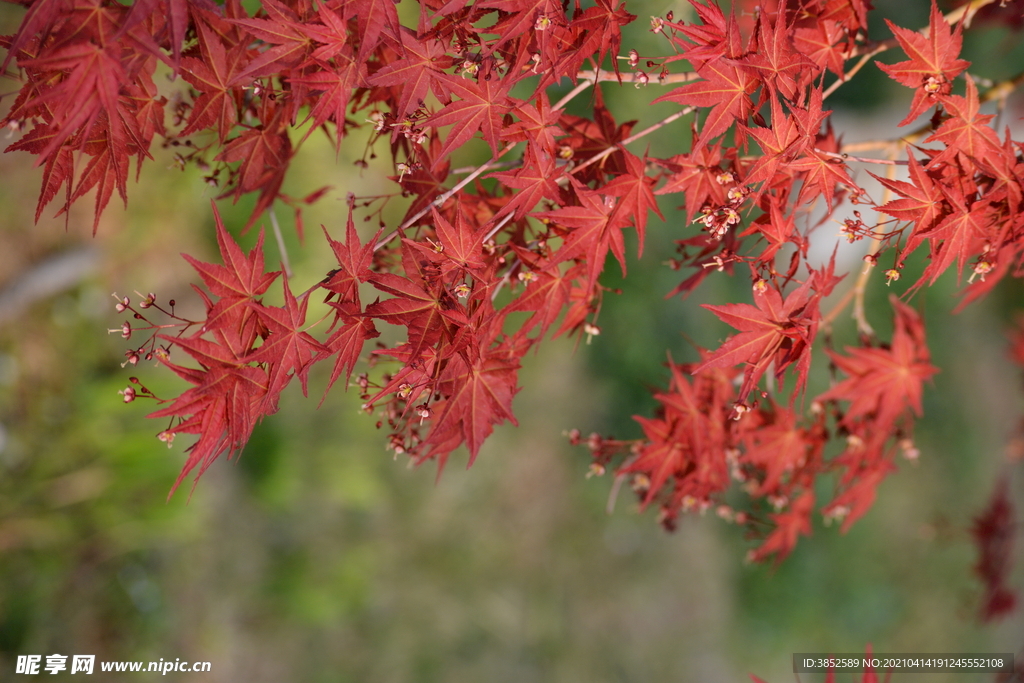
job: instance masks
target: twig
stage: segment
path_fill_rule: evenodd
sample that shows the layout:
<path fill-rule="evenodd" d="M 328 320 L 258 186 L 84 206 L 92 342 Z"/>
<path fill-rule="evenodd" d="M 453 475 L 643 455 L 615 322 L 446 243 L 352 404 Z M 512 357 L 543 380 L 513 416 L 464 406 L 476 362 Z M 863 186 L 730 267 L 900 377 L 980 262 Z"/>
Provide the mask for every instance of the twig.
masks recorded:
<path fill-rule="evenodd" d="M 635 141 L 694 111 L 695 107 L 690 106 L 683 109 L 675 113 L 639 132 L 612 146 L 610 146 L 585 162 L 573 168 L 570 174 L 574 174 L 587 167 L 602 160 L 614 152 L 625 148 L 626 145 Z"/>
<path fill-rule="evenodd" d="M 582 71 L 578 75 L 579 78 L 591 81 L 604 82 L 628 82 L 628 74 L 634 74 L 638 72 L 629 72 L 618 75 L 613 71 L 599 69 L 597 70 Z M 666 84 L 671 84 L 684 83 L 696 80 L 702 77 L 696 71 L 689 72 L 672 73 L 661 76 L 650 78 L 649 83 Z M 635 74 L 632 79 L 636 83 Z"/>
<path fill-rule="evenodd" d="M 870 58 L 887 48 L 880 48 L 863 55 L 856 65 L 849 71 L 844 73 L 842 77 L 833 83 L 823 92 L 822 97 L 823 100 L 829 97 L 838 87 L 847 82 L 862 68 L 866 65 Z"/>
<path fill-rule="evenodd" d="M 288 254 L 283 238 L 282 232 L 275 213 L 272 209 L 268 211 L 273 230 L 279 250 L 282 262 L 282 266 L 286 278 L 290 280 L 292 276 Z"/>
<path fill-rule="evenodd" d="M 874 268 L 874 256 L 881 249 L 880 226 L 876 226 L 875 233 L 877 238 L 871 240 L 866 256 L 871 258 L 866 259 L 865 267 L 858 277 L 854 287 L 854 303 L 852 315 L 857 324 L 858 331 L 867 336 L 874 336 L 874 330 L 866 319 L 864 301 L 867 281 Z M 891 196 L 891 190 L 887 187 L 883 189 L 882 205 L 886 204 Z M 892 181 L 895 177 L 895 164 L 887 169 L 887 178 Z M 895 146 L 890 153 L 891 160 L 899 153 Z"/>
<path fill-rule="evenodd" d="M 854 161 L 866 163 L 872 163 L 893 166 L 904 166 L 909 164 L 907 160 L 878 159 L 866 157 L 853 156 L 845 153 L 835 153 L 822 150 L 815 148 L 814 150 L 816 153 L 845 161 Z"/>

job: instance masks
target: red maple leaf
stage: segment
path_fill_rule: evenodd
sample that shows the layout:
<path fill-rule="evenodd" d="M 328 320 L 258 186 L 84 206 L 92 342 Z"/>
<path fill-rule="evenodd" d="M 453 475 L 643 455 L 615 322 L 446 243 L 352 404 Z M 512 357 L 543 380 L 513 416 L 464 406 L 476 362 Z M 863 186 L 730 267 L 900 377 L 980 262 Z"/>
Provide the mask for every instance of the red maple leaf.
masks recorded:
<path fill-rule="evenodd" d="M 402 27 L 400 34 L 402 45 L 402 58 L 390 61 L 366 79 L 370 86 L 391 86 L 400 88 L 400 95 L 393 113 L 400 120 L 404 120 L 415 110 L 421 107 L 429 91 L 446 103 L 451 100 L 448 90 L 444 85 L 444 69 L 449 68 L 453 60 L 447 56 L 444 45 L 438 40 L 431 38 L 421 40 L 409 29 Z M 384 4 L 389 4 L 389 0 L 384 0 Z M 359 62 L 364 62 L 360 55 Z"/>
<path fill-rule="evenodd" d="M 439 78 L 443 81 L 450 93 L 457 95 L 462 99 L 451 103 L 428 119 L 426 124 L 434 127 L 453 126 L 439 154 L 442 158 L 450 155 L 451 151 L 462 146 L 479 130 L 491 148 L 493 154 L 497 154 L 503 126 L 502 118 L 511 110 L 514 101 L 507 95 L 512 84 L 511 79 L 482 79 L 478 81 L 471 81 L 460 77 L 442 74 Z"/>
<path fill-rule="evenodd" d="M 753 111 L 753 105 L 749 97 L 759 85 L 758 79 L 734 63 L 728 63 L 724 60 L 715 60 L 705 63 L 696 63 L 696 71 L 704 80 L 684 85 L 654 100 L 653 103 L 669 101 L 711 109 L 707 115 L 694 149 L 698 149 L 723 133 L 735 122 L 745 122 Z"/>
<path fill-rule="evenodd" d="M 572 183 L 580 202 L 579 206 L 568 206 L 555 210 L 533 214 L 539 219 L 548 219 L 565 228 L 570 228 L 562 245 L 551 258 L 549 265 L 553 265 L 566 261 L 585 257 L 587 262 L 587 280 L 590 286 L 594 285 L 603 269 L 606 256 L 610 248 L 625 274 L 625 246 L 622 231 L 628 219 L 616 213 L 616 201 L 610 196 L 603 199 L 598 193 L 581 185 L 573 178 Z"/>
<path fill-rule="evenodd" d="M 950 94 L 952 80 L 969 66 L 970 62 L 958 58 L 962 42 L 962 22 L 952 31 L 933 0 L 927 35 L 899 27 L 886 19 L 886 22 L 910 60 L 890 65 L 876 62 L 881 69 L 897 82 L 914 89 L 914 95 L 908 115 L 900 122 L 900 126 L 910 123 L 936 103 L 939 97 Z"/>
<path fill-rule="evenodd" d="M 280 271 L 264 273 L 263 236 L 262 231 L 256 245 L 247 257 L 224 227 L 215 203 L 211 202 L 214 214 L 218 241 L 223 265 L 205 263 L 186 254 L 181 254 L 197 271 L 212 294 L 220 299 L 208 313 L 204 329 L 211 331 L 238 321 L 241 317 L 241 311 L 247 307 L 248 303 L 264 293 L 279 275 Z"/>
<path fill-rule="evenodd" d="M 851 425 L 858 419 L 869 417 L 881 432 L 887 433 L 909 407 L 918 415 L 922 414 L 922 384 L 936 373 L 937 369 L 931 365 L 922 322 L 918 313 L 892 295 L 890 300 L 895 310 L 895 326 L 892 342 L 889 348 L 847 348 L 847 357 L 829 350 L 833 363 L 849 377 L 818 397 L 817 401 L 844 400 L 851 402 L 843 418 L 844 424 Z"/>
<path fill-rule="evenodd" d="M 437 418 L 432 427 L 428 442 L 431 446 L 441 446 L 440 450 L 450 452 L 455 446 L 450 443 L 451 433 L 458 433 L 458 441 L 465 441 L 470 451 L 469 466 L 473 463 L 485 439 L 490 435 L 495 425 L 508 421 L 514 425 L 518 424 L 512 412 L 512 399 L 518 391 L 517 382 L 518 363 L 506 357 L 496 349 L 471 362 L 460 355 L 454 356 L 447 365 L 439 381 L 439 386 L 447 397 L 442 406 L 438 408 Z"/>
<path fill-rule="evenodd" d="M 300 304 L 292 293 L 288 281 L 284 280 L 285 305 L 281 307 L 250 303 L 267 329 L 266 337 L 260 347 L 246 357 L 249 362 L 267 363 L 269 380 L 266 400 L 274 400 L 294 376 L 299 377 L 304 396 L 308 394 L 308 370 L 315 356 L 324 350 L 323 345 L 302 329 L 304 324 L 309 300 L 308 296 L 303 297 Z"/>
<path fill-rule="evenodd" d="M 787 368 L 797 362 L 798 371 L 797 392 L 805 383 L 809 369 L 811 345 L 817 330 L 817 297 L 811 297 L 809 279 L 783 301 L 781 294 L 773 287 L 763 282 L 754 288 L 754 304 L 731 304 L 719 306 L 703 305 L 725 322 L 742 332 L 729 339 L 693 370 L 695 374 L 711 368 L 723 368 L 741 364 L 746 366 L 743 383 L 736 400 L 742 405 L 764 373 L 774 362 L 776 376 L 781 378 Z"/>
<path fill-rule="evenodd" d="M 647 160 L 646 156 L 642 159 L 628 152 L 624 152 L 627 171 L 599 189 L 602 194 L 621 198 L 616 207 L 616 216 L 626 216 L 636 227 L 638 235 L 638 258 L 642 255 L 648 214 L 652 209 L 664 222 L 665 218 L 658 207 L 653 190 L 655 180 L 646 175 Z"/>
<path fill-rule="evenodd" d="M 876 209 L 902 220 L 915 222 L 915 234 L 927 232 L 947 210 L 944 194 L 928 173 L 917 161 L 908 148 L 908 165 L 911 182 L 883 178 L 872 173 L 873 177 L 885 186 L 904 198 L 892 200 Z M 909 254 L 920 242 L 912 237 L 904 253 Z"/>
<path fill-rule="evenodd" d="M 189 135 L 216 125 L 220 141 L 226 140 L 237 121 L 237 105 L 235 97 L 243 81 L 240 75 L 248 60 L 246 45 L 239 44 L 226 49 L 219 36 L 202 21 L 195 23 L 202 59 L 183 57 L 181 67 L 181 76 L 201 93 L 193 104 L 190 116 L 182 135 Z"/>

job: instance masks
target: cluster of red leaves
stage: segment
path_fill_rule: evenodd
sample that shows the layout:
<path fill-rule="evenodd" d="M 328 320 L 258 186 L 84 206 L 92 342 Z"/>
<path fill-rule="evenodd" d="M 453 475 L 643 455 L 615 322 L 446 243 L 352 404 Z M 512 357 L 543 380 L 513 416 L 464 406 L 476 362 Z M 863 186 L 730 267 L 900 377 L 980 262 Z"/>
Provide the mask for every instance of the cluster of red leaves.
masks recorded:
<path fill-rule="evenodd" d="M 847 238 L 876 240 L 872 264 L 884 249 L 894 251 L 893 280 L 909 254 L 926 245 L 931 261 L 915 288 L 933 282 L 952 265 L 973 270 L 967 301 L 983 294 L 1006 274 L 1024 270 L 1024 165 L 1021 142 L 999 138 L 978 107 L 1006 89 L 980 93 L 959 57 L 962 25 L 934 10 L 920 33 L 894 26 L 895 40 L 869 38 L 866 0 L 800 0 L 761 3 L 757 12 L 727 14 L 716 4 L 691 3 L 697 22 L 655 16 L 650 29 L 665 42 L 664 56 L 623 55 L 632 73 L 620 74 L 621 28 L 636 18 L 613 0 L 599 0 L 591 6 L 551 0 L 421 0 L 416 26 L 403 25 L 394 3 L 381 0 L 266 0 L 251 17 L 237 0 L 145 0 L 126 7 L 110 0 L 32 0 L 18 33 L 2 40 L 22 78 L 21 92 L 2 125 L 27 132 L 7 149 L 34 153 L 45 169 L 39 211 L 65 187 L 63 210 L 97 187 L 96 222 L 115 188 L 125 198 L 129 156 L 145 159 L 157 133 L 181 149 L 180 162 L 213 165 L 208 178 L 227 197 L 258 194 L 250 224 L 277 200 L 298 206 L 280 191 L 289 163 L 312 131 L 324 131 L 339 147 L 355 128 L 371 127 L 371 144 L 389 147 L 394 194 L 409 201 L 402 224 L 363 243 L 351 214 L 371 202 L 351 198 L 344 242 L 326 235 L 339 266 L 296 297 L 285 279 L 280 308 L 261 300 L 278 273 L 264 273 L 259 249 L 245 257 L 217 220 L 223 266 L 193 262 L 207 286 L 205 321 L 183 321 L 180 334 L 158 336 L 165 364 L 195 386 L 153 414 L 172 420 L 164 438 L 179 432 L 198 435 L 183 473 L 243 446 L 257 420 L 273 411 L 283 386 L 323 360 L 334 363 L 330 384 L 351 374 L 380 321 L 406 329 L 405 341 L 370 353 L 371 362 L 391 361 L 396 370 L 356 379 L 367 411 L 381 414 L 392 450 L 441 463 L 463 443 L 473 459 L 496 424 L 512 422 L 519 361 L 548 334 L 595 334 L 603 289 L 600 279 L 609 251 L 626 273 L 625 231 L 636 229 L 641 250 L 657 194 L 674 197 L 697 227 L 679 229 L 677 268 L 695 269 L 674 291 L 688 294 L 710 275 L 745 263 L 752 274 L 754 302 L 707 307 L 739 332 L 697 363 L 676 365 L 659 416 L 640 420 L 645 434 L 619 472 L 633 477 L 646 505 L 657 500 L 668 524 L 682 509 L 710 507 L 735 479 L 771 511 L 741 518 L 772 525 L 755 557 L 783 556 L 810 527 L 815 477 L 838 469 L 838 491 L 822 511 L 848 525 L 867 510 L 898 449 L 911 454 L 910 419 L 920 411 L 921 383 L 933 374 L 919 316 L 895 298 L 896 330 L 888 346 L 871 339 L 832 360 L 846 378 L 813 401 L 809 416 L 793 407 L 807 382 L 812 350 L 823 321 L 820 305 L 842 278 L 807 261 L 811 235 L 846 201 L 868 203 L 831 128 L 825 98 L 869 56 L 899 46 L 910 59 L 881 68 L 915 94 L 904 125 L 933 109 L 924 148 L 907 149 L 908 179 L 879 178 L 888 196 L 877 202 L 887 227 L 846 219 Z M 595 83 L 602 80 L 675 87 L 652 100 L 682 105 L 662 126 L 695 111 L 690 147 L 665 156 L 639 155 L 626 146 L 649 133 L 615 120 Z M 476 139 L 493 159 L 453 186 L 451 155 Z M 170 127 L 152 74 L 159 68 L 181 77 L 189 91 L 174 98 Z M 330 305 L 331 329 L 321 341 L 307 333 L 306 309 L 316 292 Z M 591 117 L 566 114 L 565 102 L 593 86 Z M 760 388 L 770 370 L 769 388 L 796 374 L 789 402 Z M 842 455 L 825 460 L 822 449 L 832 434 L 847 439 Z M 177 347 L 201 366 L 182 368 L 166 355 Z M 602 466 L 618 448 L 598 439 L 594 451 Z M 554 104 L 548 91 L 569 81 L 578 87 Z"/>
<path fill-rule="evenodd" d="M 877 486 L 895 467 L 896 458 L 913 448 L 908 436 L 913 412 L 920 414 L 921 384 L 936 371 L 928 362 L 920 316 L 893 297 L 896 313 L 894 338 L 890 345 L 848 349 L 850 356 L 831 353 L 834 363 L 848 377 L 814 399 L 809 421 L 792 406 L 779 405 L 765 392 L 762 400 L 745 404 L 749 374 L 758 372 L 757 363 L 749 362 L 737 393 L 739 377 L 733 362 L 715 363 L 721 352 L 705 353 L 702 363 L 685 365 L 669 364 L 673 378 L 667 391 L 654 394 L 660 405 L 655 419 L 638 417 L 646 438 L 635 445 L 596 439 L 589 444 L 599 465 L 605 466 L 628 444 L 633 455 L 618 472 L 629 476 L 644 505 L 659 504 L 662 524 L 672 527 L 680 511 L 710 509 L 735 482 L 752 499 L 752 508 L 738 512 L 723 504 L 716 508 L 721 517 L 759 530 L 764 542 L 750 554 L 753 561 L 789 554 L 800 536 L 810 534 L 815 502 L 815 481 L 824 474 L 839 473 L 837 489 L 823 511 L 827 519 L 842 519 L 844 531 L 871 507 Z M 747 344 L 758 346 L 757 357 L 774 356 L 791 317 L 781 303 L 754 291 L 760 306 L 732 305 L 732 318 L 718 314 L 744 331 L 730 338 L 722 347 L 728 353 Z M 845 451 L 828 459 L 823 453 L 830 438 L 829 417 L 846 441 Z M 772 334 L 758 331 L 767 325 L 764 309 L 771 310 Z M 807 299 L 798 289 L 792 295 L 798 302 Z M 759 500 L 771 506 L 765 512 L 757 507 Z"/>

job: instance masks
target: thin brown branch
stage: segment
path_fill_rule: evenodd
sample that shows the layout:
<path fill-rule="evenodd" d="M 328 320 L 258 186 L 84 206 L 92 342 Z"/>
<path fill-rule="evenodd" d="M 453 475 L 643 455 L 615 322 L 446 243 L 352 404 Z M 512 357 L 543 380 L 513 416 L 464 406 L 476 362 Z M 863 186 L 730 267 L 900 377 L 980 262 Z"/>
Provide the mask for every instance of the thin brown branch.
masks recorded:
<path fill-rule="evenodd" d="M 579 78 L 591 81 L 606 82 L 641 83 L 642 81 L 636 74 L 641 72 L 626 72 L 618 75 L 613 71 L 600 69 L 583 71 L 578 74 Z M 666 84 L 674 84 L 690 82 L 701 78 L 695 71 L 665 74 L 653 77 L 648 74 L 649 83 Z"/>
<path fill-rule="evenodd" d="M 835 153 L 822 150 L 815 148 L 815 152 L 829 157 L 839 159 L 845 161 L 854 161 L 866 163 L 870 163 L 893 166 L 900 165 L 908 165 L 909 162 L 905 160 L 881 159 L 855 156 L 845 153 Z"/>
<path fill-rule="evenodd" d="M 626 145 L 644 137 L 649 134 L 657 130 L 694 111 L 696 107 L 687 107 L 679 111 L 616 144 L 607 148 L 593 157 L 572 169 L 569 174 L 574 174 L 587 167 L 602 160 L 617 150 L 624 149 Z"/>

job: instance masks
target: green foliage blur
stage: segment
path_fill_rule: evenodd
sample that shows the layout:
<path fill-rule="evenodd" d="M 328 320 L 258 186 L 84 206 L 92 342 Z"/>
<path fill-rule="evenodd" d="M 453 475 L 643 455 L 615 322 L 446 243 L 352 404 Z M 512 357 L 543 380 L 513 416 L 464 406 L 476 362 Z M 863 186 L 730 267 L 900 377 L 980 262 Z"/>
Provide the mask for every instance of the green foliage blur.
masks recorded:
<path fill-rule="evenodd" d="M 665 267 L 686 217 L 664 201 L 665 225 L 653 218 L 643 259 L 631 259 L 626 280 L 610 262 L 604 283 L 624 293 L 606 297 L 599 322 L 603 332 L 588 345 L 562 339 L 549 343 L 525 365 L 515 405 L 521 428 L 500 427 L 469 472 L 464 452 L 436 480 L 433 466 L 414 468 L 384 449 L 384 435 L 340 386 L 316 409 L 327 376 L 315 373 L 308 399 L 293 385 L 236 462 L 218 461 L 193 489 L 191 478 L 167 501 L 187 443 L 168 449 L 154 437 L 164 427 L 145 418 L 153 402 L 123 404 L 118 393 L 134 374 L 158 395 L 171 396 L 181 385 L 151 362 L 123 369 L 125 345 L 111 292 L 137 299 L 150 291 L 186 312 L 200 305 L 187 283 L 198 280 L 178 253 L 217 259 L 210 200 L 215 194 L 196 167 L 176 171 L 172 148 L 155 150 L 124 210 L 112 203 L 93 239 L 89 204 L 32 226 L 39 173 L 24 155 L 0 155 L 0 303 L 52 256 L 79 253 L 88 265 L 70 286 L 27 303 L 0 321 L 0 680 L 12 680 L 18 654 L 95 654 L 98 660 L 210 660 L 211 673 L 160 676 L 167 681 L 279 682 L 739 682 L 751 672 L 773 683 L 795 680 L 789 663 L 792 652 L 860 652 L 869 642 L 876 652 L 988 652 L 1020 650 L 1024 619 L 1019 612 L 1001 625 L 982 626 L 975 620 L 981 588 L 970 572 L 975 558 L 968 531 L 1004 466 L 1004 448 L 1023 410 L 1020 373 L 1007 364 L 1003 334 L 1023 292 L 1015 282 L 954 318 L 956 284 L 950 275 L 914 299 L 927 321 L 937 375 L 915 437 L 922 457 L 885 481 L 874 509 L 845 536 L 821 526 L 780 567 L 743 565 L 750 539 L 712 515 L 685 519 L 676 534 L 665 534 L 623 486 L 610 515 L 612 476 L 588 478 L 588 453 L 568 446 L 564 433 L 573 428 L 630 438 L 640 435 L 630 416 L 653 411 L 650 390 L 666 383 L 666 349 L 678 362 L 696 359 L 693 345 L 714 346 L 731 332 L 699 304 L 740 300 L 750 288 L 744 277 L 713 276 L 693 298 L 664 300 L 682 274 Z M 318 281 L 331 266 L 318 225 L 340 237 L 347 193 L 378 194 L 391 190 L 353 165 L 363 148 L 355 136 L 337 160 L 327 139 L 314 134 L 294 163 L 285 191 L 300 197 L 326 184 L 335 189 L 305 213 L 306 240 L 297 239 L 287 207 L 277 207 L 296 290 Z M 829 102 L 851 120 L 904 104 L 899 89 L 872 67 Z M 965 43 L 978 73 L 999 78 L 1021 69 L 1023 40 L 991 28 Z M 674 105 L 649 106 L 650 92 L 605 86 L 606 100 L 618 119 L 654 123 Z M 649 3 L 629 8 L 640 17 L 623 46 L 654 49 L 645 16 L 684 6 Z M 885 339 L 891 316 L 880 276 L 869 291 L 869 318 Z M 879 3 L 902 25 L 924 25 L 928 3 Z M 680 124 L 650 137 L 651 147 L 684 145 L 689 132 Z M 236 236 L 252 205 L 219 204 Z M 0 32 L 11 33 L 23 9 L 0 8 Z M 827 359 L 819 352 L 812 395 L 828 384 Z M 844 315 L 836 329 L 835 349 L 855 340 Z M 934 675 L 928 682 L 992 680 L 985 677 Z M 268 234 L 267 264 L 275 268 L 282 255 Z M 153 674 L 116 674 L 108 680 L 157 680 Z M 247 249 L 257 239 L 254 231 L 237 237 Z M 393 222 L 402 207 L 392 206 L 383 215 Z M 1013 585 L 1024 587 L 1019 565 Z"/>

